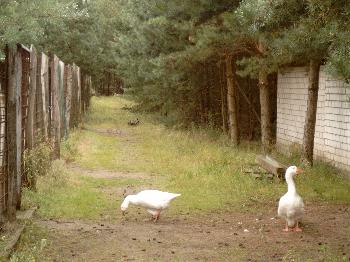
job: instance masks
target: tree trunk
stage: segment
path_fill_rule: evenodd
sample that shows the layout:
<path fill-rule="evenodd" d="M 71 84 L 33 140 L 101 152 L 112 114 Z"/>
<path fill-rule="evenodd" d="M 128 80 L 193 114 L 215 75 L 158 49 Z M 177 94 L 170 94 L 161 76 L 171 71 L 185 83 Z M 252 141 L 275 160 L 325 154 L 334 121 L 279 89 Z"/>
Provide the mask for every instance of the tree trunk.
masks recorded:
<path fill-rule="evenodd" d="M 271 152 L 272 146 L 272 133 L 271 112 L 271 108 L 270 103 L 271 101 L 269 91 L 268 75 L 265 69 L 262 66 L 259 73 L 259 80 L 258 78 L 259 84 L 260 97 L 261 117 L 261 135 L 262 147 L 265 154 Z M 259 43 L 259 49 L 261 53 L 266 53 L 265 47 L 261 41 Z"/>
<path fill-rule="evenodd" d="M 308 94 L 307 108 L 305 120 L 304 131 L 303 143 L 302 150 L 302 161 L 309 165 L 313 165 L 313 157 L 314 139 L 316 120 L 317 104 L 319 85 L 319 76 L 320 62 L 316 60 L 310 59 L 309 70 Z"/>
<path fill-rule="evenodd" d="M 239 130 L 238 125 L 237 104 L 237 99 L 236 101 L 237 93 L 237 88 L 235 79 L 235 67 L 233 62 L 232 64 L 232 55 L 226 54 L 226 68 L 227 90 L 227 94 L 228 114 L 229 132 L 230 138 L 234 145 L 237 146 L 239 145 Z"/>
<path fill-rule="evenodd" d="M 261 117 L 261 137 L 262 145 L 264 153 L 268 153 L 271 151 L 272 143 L 272 125 L 270 115 L 271 115 L 270 104 L 270 100 L 268 84 L 268 76 L 266 72 L 262 70 L 262 71 L 259 72 L 259 85 L 260 95 Z"/>
<path fill-rule="evenodd" d="M 221 106 L 222 124 L 222 129 L 225 134 L 229 133 L 228 132 L 227 127 L 227 101 L 226 90 L 225 86 L 226 84 L 224 80 L 225 72 L 225 68 L 221 62 L 220 64 L 220 70 L 219 74 L 220 78 L 221 94 Z"/>
<path fill-rule="evenodd" d="M 211 125 L 213 120 L 211 116 L 211 93 L 210 93 L 212 88 L 211 84 L 212 82 L 212 76 L 211 72 L 210 63 L 206 63 L 205 65 L 206 83 L 206 103 L 205 101 L 206 107 L 206 114 L 207 124 Z"/>

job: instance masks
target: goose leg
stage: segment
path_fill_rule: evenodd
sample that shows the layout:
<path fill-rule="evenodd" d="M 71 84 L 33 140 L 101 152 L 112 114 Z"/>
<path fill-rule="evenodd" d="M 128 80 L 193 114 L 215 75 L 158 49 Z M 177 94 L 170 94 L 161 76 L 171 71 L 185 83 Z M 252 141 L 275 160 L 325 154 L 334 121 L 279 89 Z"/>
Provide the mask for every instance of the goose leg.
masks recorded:
<path fill-rule="evenodd" d="M 288 226 L 288 224 L 286 221 L 286 225 L 284 229 L 283 228 L 283 232 L 289 232 L 290 230 Z"/>
<path fill-rule="evenodd" d="M 157 222 L 159 220 L 160 214 L 160 210 L 157 210 L 154 216 L 153 215 L 154 219 L 154 222 Z"/>
<path fill-rule="evenodd" d="M 303 231 L 299 226 L 299 222 L 297 222 L 295 227 L 294 230 L 296 232 L 302 232 Z"/>

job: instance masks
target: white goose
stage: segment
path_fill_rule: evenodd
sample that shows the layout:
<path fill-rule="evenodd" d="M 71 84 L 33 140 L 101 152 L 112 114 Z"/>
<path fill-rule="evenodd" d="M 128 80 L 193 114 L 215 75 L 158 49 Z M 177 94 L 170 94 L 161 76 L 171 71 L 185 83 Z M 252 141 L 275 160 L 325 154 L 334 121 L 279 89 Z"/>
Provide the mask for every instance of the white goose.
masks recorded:
<path fill-rule="evenodd" d="M 128 195 L 124 200 L 121 205 L 121 209 L 124 215 L 126 210 L 130 204 L 145 207 L 152 216 L 155 223 L 159 219 L 161 211 L 169 207 L 170 202 L 182 194 L 171 193 L 167 192 L 163 192 L 158 190 L 144 190 L 135 195 Z"/>
<path fill-rule="evenodd" d="M 302 198 L 298 195 L 293 178 L 294 176 L 303 172 L 303 170 L 295 166 L 291 166 L 286 170 L 285 177 L 288 186 L 288 190 L 286 194 L 281 197 L 279 201 L 278 211 L 278 215 L 286 220 L 286 228 L 282 231 L 294 231 L 292 230 L 299 232 L 303 230 L 299 226 L 299 221 L 302 216 L 304 212 L 304 204 Z"/>

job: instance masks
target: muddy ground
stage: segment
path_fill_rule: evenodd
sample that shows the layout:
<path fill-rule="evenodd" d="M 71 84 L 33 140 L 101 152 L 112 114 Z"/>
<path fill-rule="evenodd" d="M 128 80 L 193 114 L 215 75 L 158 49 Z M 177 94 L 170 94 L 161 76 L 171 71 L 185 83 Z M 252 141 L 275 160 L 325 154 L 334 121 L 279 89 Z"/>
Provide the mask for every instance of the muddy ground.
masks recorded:
<path fill-rule="evenodd" d="M 47 246 L 44 252 L 53 261 L 307 261 L 331 261 L 334 257 L 343 258 L 348 261 L 350 257 L 350 205 L 333 205 L 306 203 L 307 212 L 303 221 L 303 232 L 282 232 L 284 224 L 281 220 L 276 218 L 276 207 L 259 208 L 256 212 L 246 212 L 214 213 L 203 215 L 184 213 L 174 216 L 165 212 L 157 223 L 150 221 L 147 213 L 141 209 L 133 207 L 126 216 L 122 217 L 116 205 L 115 218 L 102 219 L 97 221 L 85 220 L 42 220 L 37 218 L 34 223 L 47 228 L 50 232 Z M 84 175 L 102 179 L 115 179 L 119 177 L 124 178 L 129 176 L 147 179 L 147 174 L 133 174 L 104 171 L 96 171 L 84 170 L 76 166 L 69 167 L 78 170 Z M 112 189 L 111 195 L 121 193 L 123 189 L 117 187 Z"/>

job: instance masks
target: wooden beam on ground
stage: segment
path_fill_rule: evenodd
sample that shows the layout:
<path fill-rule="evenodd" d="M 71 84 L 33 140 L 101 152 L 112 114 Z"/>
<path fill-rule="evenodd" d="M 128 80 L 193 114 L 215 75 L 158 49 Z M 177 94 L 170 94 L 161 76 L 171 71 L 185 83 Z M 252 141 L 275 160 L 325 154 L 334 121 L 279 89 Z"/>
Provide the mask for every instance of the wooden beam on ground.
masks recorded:
<path fill-rule="evenodd" d="M 11 239 L 4 248 L 2 252 L 0 253 L 0 257 L 1 261 L 6 261 L 9 257 L 15 248 L 15 247 L 25 228 L 25 225 L 20 225 L 15 232 L 11 235 Z M 2 259 L 6 259 L 6 260 L 2 260 Z"/>
<path fill-rule="evenodd" d="M 259 155 L 256 158 L 256 163 L 266 170 L 267 171 L 279 177 L 279 178 L 283 178 L 284 175 L 286 170 L 286 166 L 280 163 L 276 160 L 269 156 Z"/>
<path fill-rule="evenodd" d="M 3 250 L 0 250 L 0 261 L 8 261 L 9 258 L 11 254 L 15 249 L 18 242 L 24 230 L 28 220 L 32 219 L 34 214 L 37 209 L 37 207 L 33 207 L 33 208 L 23 211 L 18 211 L 17 214 L 17 218 L 19 221 L 23 221 L 25 223 L 16 226 L 16 230 L 14 230 L 13 234 L 10 235 L 10 239 L 9 240 L 4 247 Z"/>

